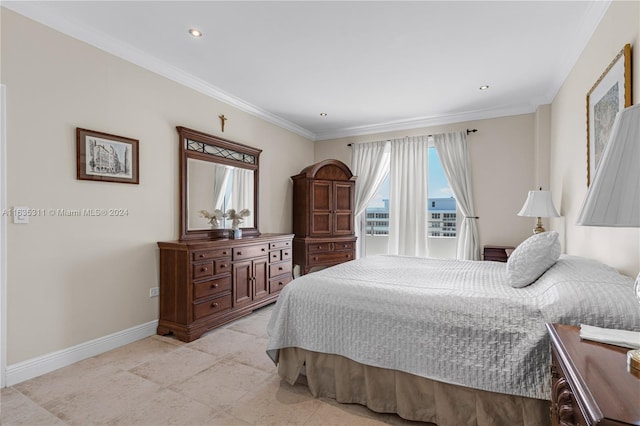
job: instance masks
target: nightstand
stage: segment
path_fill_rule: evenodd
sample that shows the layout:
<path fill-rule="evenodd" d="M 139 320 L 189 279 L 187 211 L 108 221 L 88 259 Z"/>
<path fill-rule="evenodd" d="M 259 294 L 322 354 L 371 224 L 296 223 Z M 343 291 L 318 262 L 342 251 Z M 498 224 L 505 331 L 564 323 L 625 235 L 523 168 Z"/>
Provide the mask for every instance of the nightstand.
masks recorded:
<path fill-rule="evenodd" d="M 504 246 L 488 245 L 484 245 L 484 251 L 483 255 L 485 261 L 490 261 L 507 262 L 509 255 L 513 252 L 514 248 L 513 246 Z"/>
<path fill-rule="evenodd" d="M 628 371 L 626 353 L 630 349 L 581 339 L 578 327 L 559 324 L 547 324 L 546 326 L 551 338 L 552 360 L 551 370 L 552 378 L 551 413 L 552 425 L 640 425 L 640 378 Z"/>

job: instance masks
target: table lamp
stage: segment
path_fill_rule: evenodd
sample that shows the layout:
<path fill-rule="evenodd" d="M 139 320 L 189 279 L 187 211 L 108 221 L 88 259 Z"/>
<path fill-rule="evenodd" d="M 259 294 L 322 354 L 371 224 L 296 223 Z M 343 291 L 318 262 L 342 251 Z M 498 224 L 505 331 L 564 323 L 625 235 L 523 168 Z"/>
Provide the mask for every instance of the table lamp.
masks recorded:
<path fill-rule="evenodd" d="M 537 217 L 537 224 L 533 231 L 534 234 L 545 232 L 541 219 L 543 217 L 558 217 L 560 216 L 555 207 L 552 200 L 550 191 L 543 191 L 541 187 L 538 191 L 529 191 L 528 196 L 522 208 L 518 214 L 520 216 L 533 217 Z"/>

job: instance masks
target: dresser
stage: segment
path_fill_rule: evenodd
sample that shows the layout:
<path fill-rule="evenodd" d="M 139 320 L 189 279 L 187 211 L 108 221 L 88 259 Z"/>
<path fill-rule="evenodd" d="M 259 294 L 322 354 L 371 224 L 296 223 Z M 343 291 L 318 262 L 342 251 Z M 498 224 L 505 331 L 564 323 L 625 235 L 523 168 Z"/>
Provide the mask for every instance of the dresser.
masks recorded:
<path fill-rule="evenodd" d="M 553 426 L 589 425 L 640 425 L 640 378 L 633 374 L 627 365 L 626 353 L 629 349 L 581 339 L 578 327 L 559 324 L 546 324 L 551 339 L 552 361 L 551 369 L 552 377 L 551 418 Z"/>
<path fill-rule="evenodd" d="M 314 266 L 331 266 L 355 259 L 354 204 L 354 194 L 355 178 L 349 168 L 343 163 L 337 160 L 326 160 L 304 168 L 298 175 L 290 177 L 293 181 L 293 231 L 295 232 L 293 258 L 295 264 L 300 265 L 301 273 L 306 274 Z"/>
<path fill-rule="evenodd" d="M 186 342 L 194 341 L 207 331 L 250 313 L 254 310 L 275 301 L 281 289 L 292 280 L 292 234 L 263 234 L 250 238 L 159 242 L 160 256 L 160 309 L 157 333 L 161 335 L 172 333 L 179 339 Z"/>

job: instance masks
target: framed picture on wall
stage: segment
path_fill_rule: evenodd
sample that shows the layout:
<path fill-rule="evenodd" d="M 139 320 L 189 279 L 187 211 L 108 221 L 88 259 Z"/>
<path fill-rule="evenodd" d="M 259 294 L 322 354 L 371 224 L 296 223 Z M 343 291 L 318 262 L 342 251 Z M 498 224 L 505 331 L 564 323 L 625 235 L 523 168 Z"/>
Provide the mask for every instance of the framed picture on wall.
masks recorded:
<path fill-rule="evenodd" d="M 76 128 L 77 172 L 77 180 L 87 180 L 139 184 L 138 140 L 80 128 Z"/>
<path fill-rule="evenodd" d="M 627 43 L 609 65 L 593 86 L 586 96 L 587 112 L 587 187 L 591 183 L 609 138 L 613 123 L 617 113 L 626 107 L 631 106 L 632 89 L 631 84 L 631 45 Z"/>

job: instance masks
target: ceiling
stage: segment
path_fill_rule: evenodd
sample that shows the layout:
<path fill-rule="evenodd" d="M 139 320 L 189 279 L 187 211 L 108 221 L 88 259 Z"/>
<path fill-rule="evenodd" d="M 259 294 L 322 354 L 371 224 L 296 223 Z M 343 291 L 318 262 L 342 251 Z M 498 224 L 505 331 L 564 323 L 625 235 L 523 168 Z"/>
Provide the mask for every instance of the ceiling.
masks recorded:
<path fill-rule="evenodd" d="M 606 1 L 319 1 L 83 1 L 2 1 L 3 6 L 312 140 L 383 132 L 533 112 L 538 105 L 551 102 L 610 4 Z M 198 28 L 204 36 L 193 39 L 187 29 Z M 491 86 L 486 90 L 478 90 L 483 85 Z"/>

